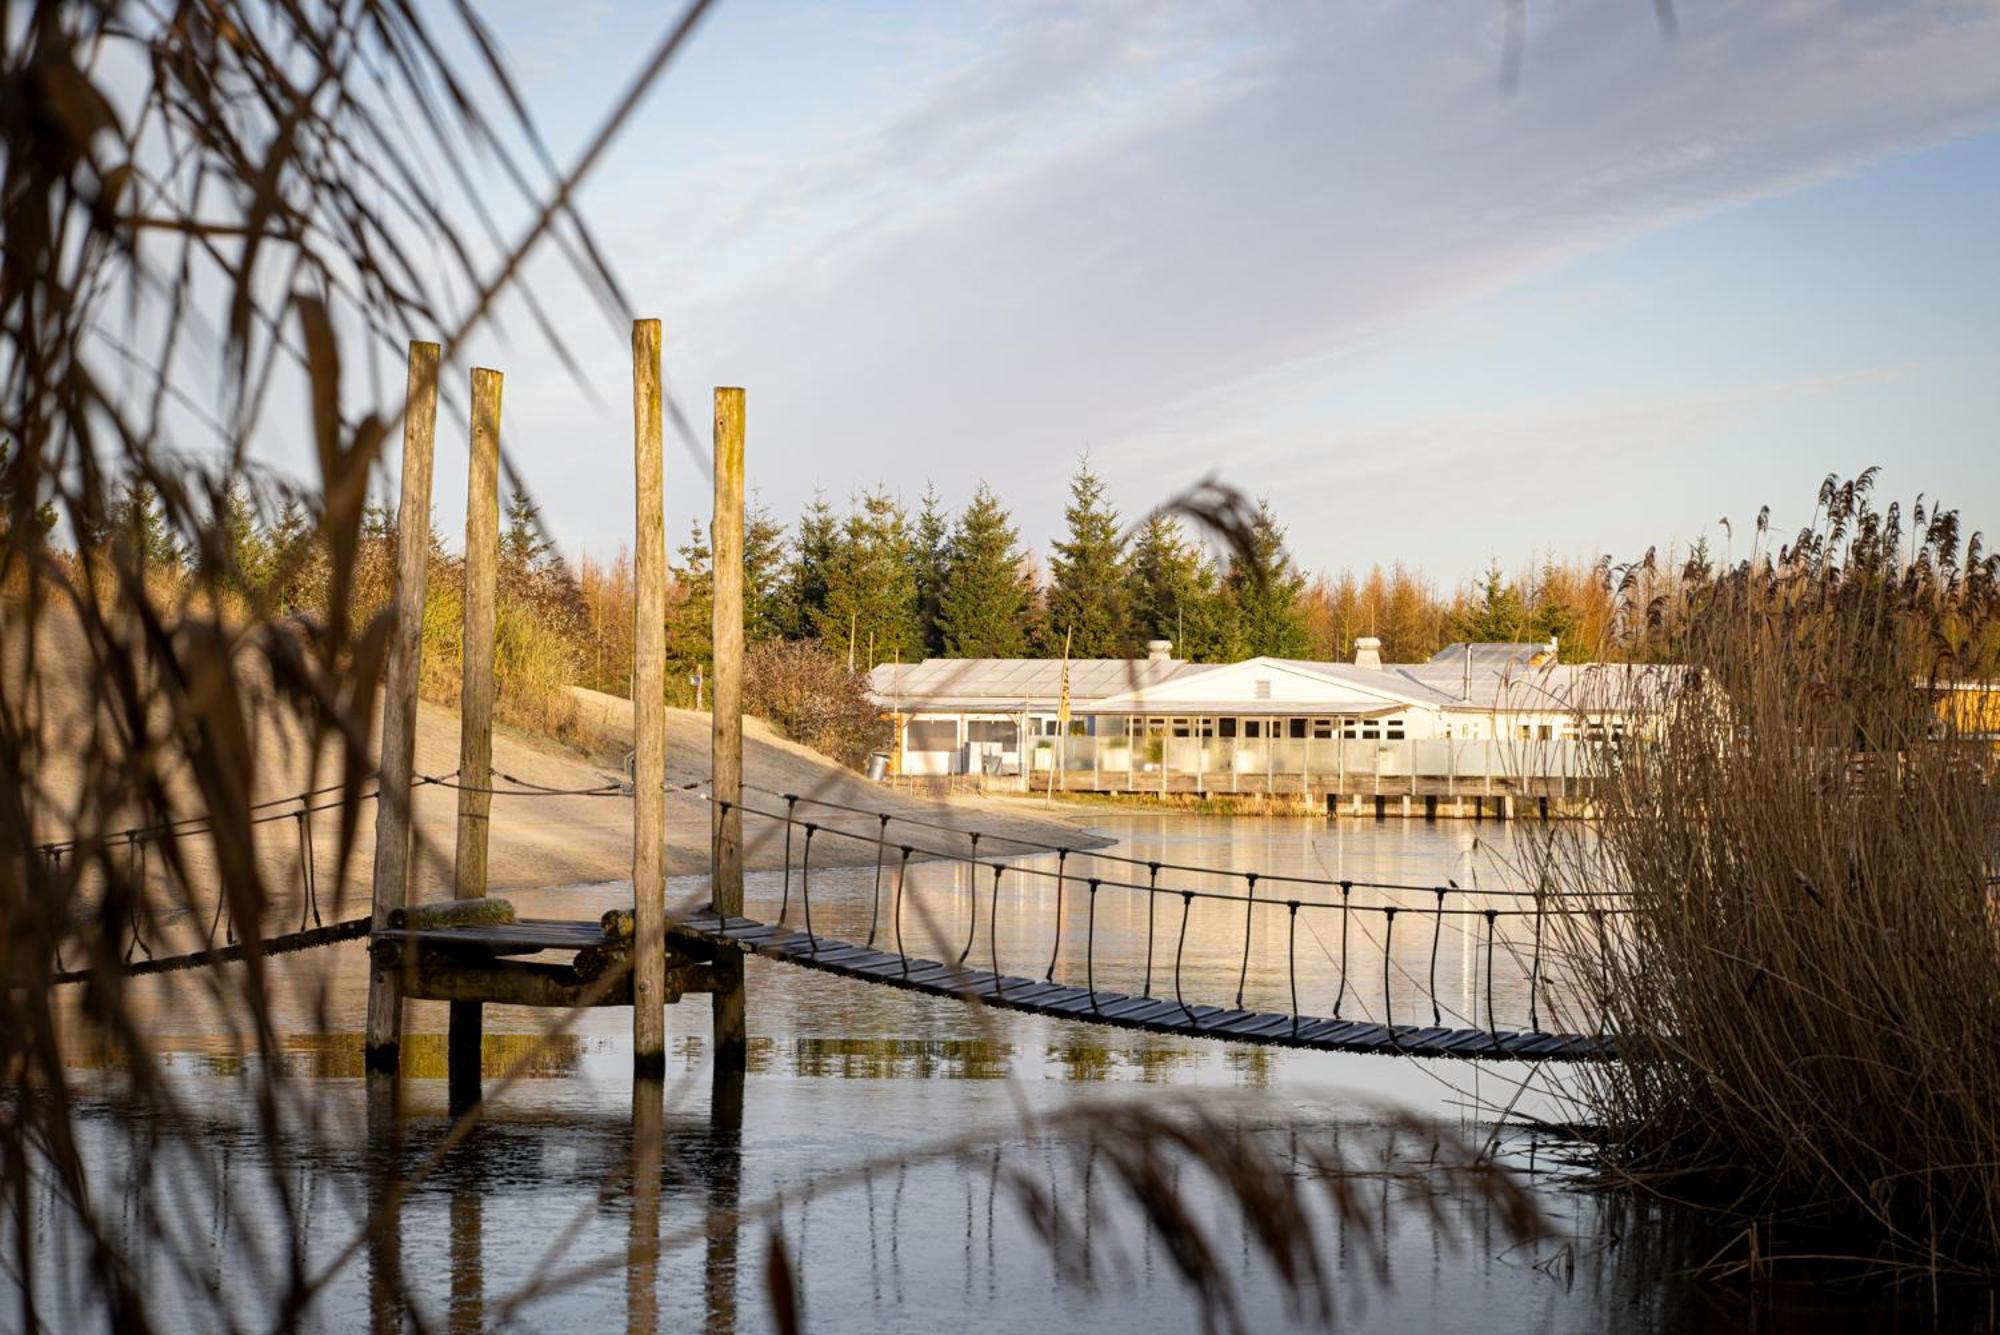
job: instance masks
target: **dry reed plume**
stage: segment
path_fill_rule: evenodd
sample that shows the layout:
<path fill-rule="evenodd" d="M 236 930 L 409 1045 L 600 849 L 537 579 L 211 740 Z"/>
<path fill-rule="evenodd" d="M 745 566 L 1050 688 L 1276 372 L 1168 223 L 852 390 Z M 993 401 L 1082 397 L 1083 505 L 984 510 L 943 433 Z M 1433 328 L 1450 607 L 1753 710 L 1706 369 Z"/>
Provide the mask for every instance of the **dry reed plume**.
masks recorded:
<path fill-rule="evenodd" d="M 1599 1006 L 1620 1037 L 1621 1061 L 1583 1074 L 1581 1115 L 1600 1123 L 1613 1176 L 1716 1203 L 1759 1225 L 1813 1225 L 1784 1245 L 1894 1267 L 1993 1275 L 2000 1259 L 2000 933 L 1995 924 L 1996 719 L 1982 686 L 1991 686 L 2000 631 L 1996 562 L 1948 509 L 1875 507 L 1871 474 L 1823 485 L 1814 521 L 1790 544 L 1769 551 L 1761 519 L 1750 559 L 1695 580 L 1682 643 L 1689 673 L 1659 679 L 1664 709 L 1655 726 L 1606 758 L 1601 825 L 1555 832 L 1541 850 L 1551 886 L 1573 890 L 1613 883 L 1630 892 L 1630 913 L 1602 935 L 1590 918 L 1561 918 L 1557 929 L 1589 995 L 1571 1019 L 1593 1026 Z"/>

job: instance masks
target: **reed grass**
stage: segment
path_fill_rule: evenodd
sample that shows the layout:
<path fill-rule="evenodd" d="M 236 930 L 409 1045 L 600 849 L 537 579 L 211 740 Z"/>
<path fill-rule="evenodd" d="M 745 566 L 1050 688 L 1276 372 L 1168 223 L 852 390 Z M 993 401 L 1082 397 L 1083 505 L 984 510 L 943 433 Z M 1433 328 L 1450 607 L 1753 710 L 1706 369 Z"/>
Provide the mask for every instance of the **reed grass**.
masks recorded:
<path fill-rule="evenodd" d="M 1593 828 L 1550 828 L 1536 854 L 1551 889 L 1624 888 L 1631 912 L 1613 922 L 1584 916 L 1551 920 L 1581 991 L 1565 1021 L 1615 1030 L 1622 1060 L 1579 1073 L 1579 1117 L 1597 1126 L 1609 1177 L 1739 1213 L 1765 1246 L 1932 1274 L 2000 1275 L 2000 945 L 1993 878 L 2000 803 L 1994 734 L 1949 686 L 1991 687 L 1996 639 L 1996 563 L 1948 510 L 1874 505 L 1871 474 L 1823 485 L 1814 521 L 1790 543 L 1770 549 L 1762 521 L 1749 559 L 1696 581 L 1681 651 L 1687 665 L 1627 686 L 1658 694 L 1657 723 L 1607 756 L 1599 777 L 1602 818 Z"/>

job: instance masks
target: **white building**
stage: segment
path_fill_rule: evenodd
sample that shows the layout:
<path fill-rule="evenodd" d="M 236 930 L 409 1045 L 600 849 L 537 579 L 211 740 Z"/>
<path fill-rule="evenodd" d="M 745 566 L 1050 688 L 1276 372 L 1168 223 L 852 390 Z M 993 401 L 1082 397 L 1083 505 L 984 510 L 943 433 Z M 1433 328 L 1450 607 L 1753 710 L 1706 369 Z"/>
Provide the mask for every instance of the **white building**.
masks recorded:
<path fill-rule="evenodd" d="M 1059 660 L 941 660 L 877 667 L 869 680 L 875 700 L 897 725 L 893 768 L 905 775 L 1021 775 L 1058 770 L 1063 787 L 1099 791 L 1373 793 L 1565 791 L 1589 770 L 1583 747 L 1621 736 L 1655 692 L 1635 687 L 1641 679 L 1659 680 L 1660 670 L 1618 665 L 1560 665 L 1554 644 L 1457 644 L 1418 664 L 1383 664 L 1376 639 L 1363 638 L 1351 664 L 1258 658 L 1227 664 L 1196 664 L 1173 658 L 1167 642 L 1154 642 L 1147 659 L 1070 662 L 1068 736 L 1056 737 L 1063 665 Z"/>

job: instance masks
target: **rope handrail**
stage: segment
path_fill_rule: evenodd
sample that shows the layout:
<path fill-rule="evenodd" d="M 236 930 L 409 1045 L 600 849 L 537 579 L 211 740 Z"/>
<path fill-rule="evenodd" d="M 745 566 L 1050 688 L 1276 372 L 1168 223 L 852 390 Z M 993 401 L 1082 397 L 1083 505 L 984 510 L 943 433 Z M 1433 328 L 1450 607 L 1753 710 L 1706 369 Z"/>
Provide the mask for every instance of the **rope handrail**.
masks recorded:
<path fill-rule="evenodd" d="M 935 860 L 973 866 L 993 866 L 995 861 L 816 823 L 812 830 L 885 850 L 901 849 Z M 1281 907 L 1290 901 L 1264 899 L 1225 891 L 1173 887 L 1099 877 L 1101 886 L 1142 893 Z M 1299 899 L 1300 908 L 1349 909 L 1355 912 L 1420 912 L 1431 915 L 1439 910 L 1408 905 L 1345 904 L 1341 901 Z M 724 810 L 734 809 L 742 813 L 782 823 L 806 825 L 796 817 L 743 804 L 723 802 Z M 1288 883 L 1333 887 L 1406 889 L 1358 881 L 1289 877 Z M 1064 867 L 1049 869 L 1009 863 L 1019 873 L 1065 882 L 1075 876 Z M 1471 897 L 1501 893 L 1464 887 L 1408 886 L 1407 890 L 1429 894 L 1445 893 Z M 1260 881 L 1281 879 L 1264 873 L 1213 872 L 1203 868 L 1182 868 L 1200 874 L 1232 876 L 1251 875 Z M 1488 910 L 1476 908 L 1444 908 L 1447 917 L 1484 917 Z M 1101 857 L 1095 850 L 1051 848 L 1058 856 Z M 1536 909 L 1492 910 L 1500 917 L 1534 917 Z M 1146 859 L 1121 858 L 1112 860 L 1143 866 L 1153 865 Z M 1629 907 L 1599 910 L 1612 915 L 1628 914 Z M 1175 869 L 1175 864 L 1160 862 L 1161 870 Z"/>
<path fill-rule="evenodd" d="M 1257 871 L 1221 869 L 1073 847 L 1015 835 L 983 831 L 900 813 L 888 813 L 807 795 L 788 793 L 746 782 L 742 788 L 791 801 L 870 818 L 887 819 L 951 834 L 989 838 L 1045 853 L 1072 853 L 1138 867 L 1157 865 L 1162 869 L 1210 875 L 1239 877 L 1254 876 L 1261 881 L 1306 885 L 1328 885 L 1326 878 Z M 1348 878 L 1346 882 L 1358 888 L 1430 894 L 1442 888 L 1455 892 L 1519 898 L 1572 898 L 1593 899 L 1623 896 L 1624 890 L 1574 891 L 1502 889 L 1476 889 L 1449 884 L 1368 881 Z"/>

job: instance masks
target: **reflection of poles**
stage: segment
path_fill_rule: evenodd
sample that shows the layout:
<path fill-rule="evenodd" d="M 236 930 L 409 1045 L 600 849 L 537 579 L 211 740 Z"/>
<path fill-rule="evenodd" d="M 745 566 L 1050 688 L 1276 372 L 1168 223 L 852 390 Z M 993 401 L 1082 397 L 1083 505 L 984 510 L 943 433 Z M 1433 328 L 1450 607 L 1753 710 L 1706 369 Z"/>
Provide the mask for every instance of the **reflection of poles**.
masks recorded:
<path fill-rule="evenodd" d="M 743 1066 L 718 1062 L 714 1069 L 711 1103 L 712 1148 L 708 1186 L 708 1217 L 705 1242 L 704 1279 L 706 1317 L 703 1328 L 707 1335 L 734 1335 L 736 1328 L 736 1291 L 741 1225 L 737 1215 L 740 1204 L 742 1161 L 741 1137 L 744 1075 Z"/>
<path fill-rule="evenodd" d="M 487 894 L 490 798 L 498 533 L 498 463 L 502 378 L 499 372 L 476 367 L 472 373 L 472 412 L 465 539 L 462 649 L 460 782 L 453 898 L 482 898 Z M 449 1103 L 454 1113 L 471 1107 L 480 1097 L 482 1030 L 482 1005 L 476 1001 L 450 1002 L 447 1054 Z"/>
<path fill-rule="evenodd" d="M 390 1335 L 403 1329 L 404 1283 L 401 1266 L 402 1255 L 401 1200 L 397 1193 L 403 1154 L 398 1089 L 393 1079 L 369 1080 L 366 1109 L 367 1153 L 364 1166 L 368 1214 L 369 1294 L 371 1329 L 377 1335 Z"/>
<path fill-rule="evenodd" d="M 461 1166 L 455 1179 L 450 1204 L 450 1273 L 451 1293 L 447 1327 L 451 1335 L 476 1335 L 485 1329 L 483 1306 L 483 1210 L 484 1174 L 474 1167 L 474 1159 Z"/>
<path fill-rule="evenodd" d="M 627 1331 L 632 1335 L 650 1335 L 658 1329 L 657 1281 L 663 1128 L 663 1086 L 659 1078 L 642 1074 L 635 1077 L 633 1086 L 631 1151 L 631 1209 L 628 1233 L 627 1289 Z"/>

